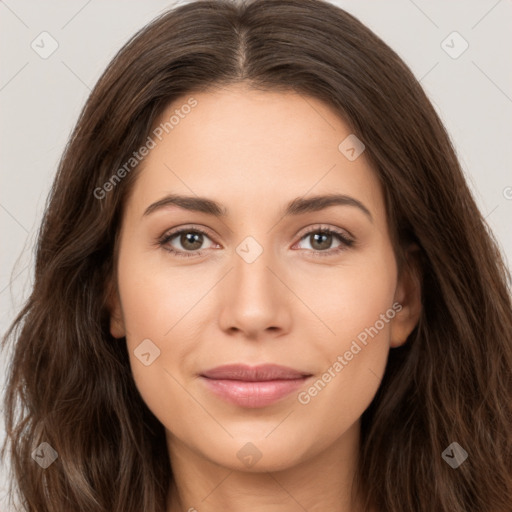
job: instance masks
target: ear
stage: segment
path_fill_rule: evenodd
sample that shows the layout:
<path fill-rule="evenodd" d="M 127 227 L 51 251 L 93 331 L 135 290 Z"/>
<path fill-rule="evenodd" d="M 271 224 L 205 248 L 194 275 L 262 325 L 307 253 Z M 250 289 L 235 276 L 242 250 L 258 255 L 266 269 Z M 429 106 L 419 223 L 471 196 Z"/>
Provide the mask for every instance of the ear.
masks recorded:
<path fill-rule="evenodd" d="M 398 277 L 397 287 L 395 292 L 394 303 L 398 303 L 401 307 L 396 309 L 397 312 L 395 316 L 390 322 L 391 326 L 390 335 L 390 347 L 395 348 L 401 346 L 406 342 L 408 337 L 418 323 L 422 308 L 421 301 L 421 291 L 422 273 L 419 247 L 415 244 L 411 244 L 406 251 L 405 261 Z"/>
<path fill-rule="evenodd" d="M 110 333 L 115 338 L 122 338 L 126 336 L 126 330 L 119 296 L 117 288 L 110 283 L 107 298 L 107 305 L 110 316 Z"/>

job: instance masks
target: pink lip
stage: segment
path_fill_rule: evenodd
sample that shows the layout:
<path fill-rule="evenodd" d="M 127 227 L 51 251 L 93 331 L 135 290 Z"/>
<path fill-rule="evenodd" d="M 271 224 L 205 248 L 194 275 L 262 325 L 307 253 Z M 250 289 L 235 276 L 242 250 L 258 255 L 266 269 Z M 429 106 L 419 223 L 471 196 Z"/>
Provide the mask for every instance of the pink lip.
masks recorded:
<path fill-rule="evenodd" d="M 224 399 L 241 407 L 254 408 L 267 406 L 288 395 L 302 386 L 307 378 L 312 375 L 282 366 L 268 364 L 251 367 L 246 365 L 236 364 L 222 366 L 206 371 L 201 374 L 202 379 L 210 391 Z"/>

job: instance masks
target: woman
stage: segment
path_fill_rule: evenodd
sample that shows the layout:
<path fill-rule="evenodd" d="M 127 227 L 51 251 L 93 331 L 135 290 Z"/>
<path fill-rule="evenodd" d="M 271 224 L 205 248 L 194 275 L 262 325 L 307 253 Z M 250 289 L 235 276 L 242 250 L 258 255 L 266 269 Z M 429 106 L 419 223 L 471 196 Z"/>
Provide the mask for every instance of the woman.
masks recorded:
<path fill-rule="evenodd" d="M 411 71 L 387 45 L 348 13 L 321 0 L 258 0 L 247 3 L 196 1 L 167 12 L 137 34 L 113 60 L 91 94 L 63 156 L 40 231 L 33 293 L 6 338 L 15 342 L 5 402 L 9 452 L 20 499 L 26 511 L 160 511 L 277 510 L 497 512 L 511 510 L 512 492 L 512 315 L 507 270 L 467 186 L 446 131 Z"/>

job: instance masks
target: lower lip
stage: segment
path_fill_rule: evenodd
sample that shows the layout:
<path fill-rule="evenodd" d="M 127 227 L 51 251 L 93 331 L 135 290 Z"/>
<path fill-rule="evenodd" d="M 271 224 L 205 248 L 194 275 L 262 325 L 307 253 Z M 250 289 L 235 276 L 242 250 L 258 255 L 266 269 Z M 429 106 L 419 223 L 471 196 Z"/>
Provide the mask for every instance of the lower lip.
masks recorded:
<path fill-rule="evenodd" d="M 251 408 L 265 407 L 274 403 L 300 388 L 304 383 L 308 377 L 286 380 L 256 381 L 245 381 L 233 380 L 213 379 L 201 377 L 210 391 L 227 401 L 242 407 Z"/>

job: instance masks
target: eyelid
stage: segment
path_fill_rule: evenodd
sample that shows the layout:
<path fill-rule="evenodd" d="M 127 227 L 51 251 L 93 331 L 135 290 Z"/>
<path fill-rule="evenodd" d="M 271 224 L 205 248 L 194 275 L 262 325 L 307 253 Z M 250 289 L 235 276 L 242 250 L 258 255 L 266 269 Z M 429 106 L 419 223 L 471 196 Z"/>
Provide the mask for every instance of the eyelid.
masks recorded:
<path fill-rule="evenodd" d="M 315 223 L 317 224 L 312 224 L 300 230 L 295 236 L 301 239 L 305 236 L 312 233 L 319 232 L 332 232 L 340 235 L 345 237 L 346 239 L 350 239 L 351 241 L 355 241 L 355 237 L 348 230 L 334 226 L 322 223 Z"/>

